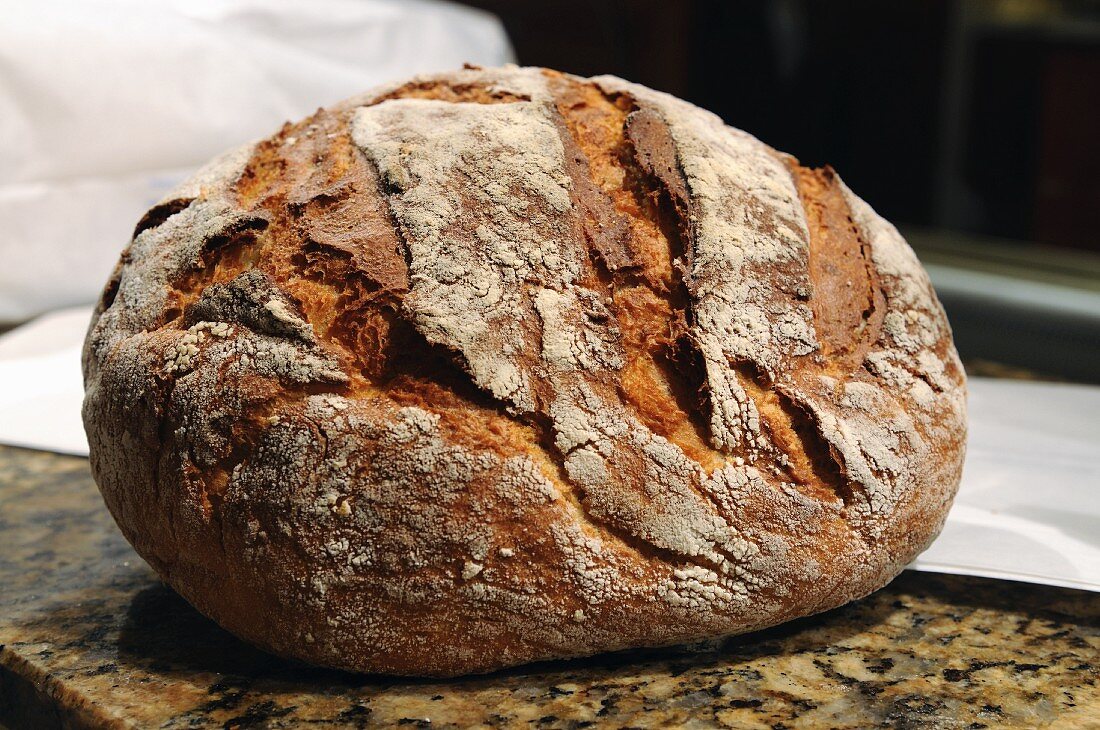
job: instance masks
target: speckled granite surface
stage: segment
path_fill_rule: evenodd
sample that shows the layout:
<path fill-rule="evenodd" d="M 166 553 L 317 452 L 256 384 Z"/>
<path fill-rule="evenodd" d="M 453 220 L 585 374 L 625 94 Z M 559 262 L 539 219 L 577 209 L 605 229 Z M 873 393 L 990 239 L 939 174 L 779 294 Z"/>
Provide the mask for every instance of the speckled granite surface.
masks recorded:
<path fill-rule="evenodd" d="M 839 610 L 760 633 L 690 648 L 625 653 L 580 661 L 546 664 L 460 681 L 413 681 L 355 676 L 301 666 L 267 656 L 221 631 L 160 583 L 120 536 L 100 500 L 85 460 L 0 446 L 0 722 L 13 727 L 295 727 L 299 725 L 461 727 L 642 727 L 863 728 L 1100 727 L 1100 596 L 1082 592 L 978 579 L 908 573 L 874 596 Z"/>

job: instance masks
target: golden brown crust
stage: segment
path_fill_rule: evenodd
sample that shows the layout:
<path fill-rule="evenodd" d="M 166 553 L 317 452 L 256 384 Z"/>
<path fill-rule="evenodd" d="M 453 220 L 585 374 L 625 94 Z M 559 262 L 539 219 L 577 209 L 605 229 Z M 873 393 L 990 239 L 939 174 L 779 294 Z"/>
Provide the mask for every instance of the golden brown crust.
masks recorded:
<path fill-rule="evenodd" d="M 381 90 L 319 112 L 217 162 L 144 216 L 100 304 L 85 349 L 85 418 L 96 479 L 124 534 L 173 587 L 228 630 L 277 653 L 353 670 L 432 675 L 485 671 L 528 661 L 750 630 L 844 603 L 884 584 L 936 535 L 958 482 L 964 435 L 963 379 L 942 312 L 922 271 L 897 233 L 847 190 L 831 170 L 810 170 L 688 104 L 609 77 L 585 80 L 542 69 L 469 69 Z"/>

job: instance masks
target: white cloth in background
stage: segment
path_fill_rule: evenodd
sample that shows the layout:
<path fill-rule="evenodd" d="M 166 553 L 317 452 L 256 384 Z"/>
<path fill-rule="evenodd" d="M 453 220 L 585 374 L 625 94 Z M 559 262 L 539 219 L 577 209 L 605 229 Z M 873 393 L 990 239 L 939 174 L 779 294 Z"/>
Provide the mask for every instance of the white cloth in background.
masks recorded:
<path fill-rule="evenodd" d="M 18 322 L 50 309 L 95 300 L 141 214 L 195 168 L 222 151 L 273 132 L 283 123 L 376 85 L 417 73 L 454 69 L 466 62 L 495 66 L 512 60 L 512 50 L 496 17 L 454 4 L 419 0 L 0 0 L 0 322 Z"/>
<path fill-rule="evenodd" d="M 1100 416 L 1100 387 L 1021 382 L 975 378 L 970 380 L 970 432 L 962 485 L 941 537 L 909 567 L 913 569 L 1010 579 L 1100 591 Z M 79 356 L 91 310 L 76 308 L 44 317 L 0 337 L 0 442 L 85 456 L 87 448 L 80 417 L 82 390 Z"/>

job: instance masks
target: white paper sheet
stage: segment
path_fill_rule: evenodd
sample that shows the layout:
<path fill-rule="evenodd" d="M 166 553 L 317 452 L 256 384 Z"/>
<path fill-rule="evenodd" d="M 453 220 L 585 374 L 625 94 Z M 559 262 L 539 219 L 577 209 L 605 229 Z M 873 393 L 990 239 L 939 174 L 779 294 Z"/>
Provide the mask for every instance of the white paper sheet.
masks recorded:
<path fill-rule="evenodd" d="M 970 435 L 962 485 L 941 537 L 910 567 L 920 570 L 1001 578 L 1100 591 L 1100 387 L 1037 383 L 972 378 L 970 382 Z M 80 348 L 91 309 L 79 308 L 53 313 L 0 337 L 0 442 L 84 456 L 87 446 L 79 415 L 83 392 L 79 361 Z"/>
<path fill-rule="evenodd" d="M 940 538 L 910 567 L 928 571 L 986 576 L 1100 591 L 1100 387 L 971 378 L 969 390 L 970 429 L 962 485 Z"/>
<path fill-rule="evenodd" d="M 83 338 L 91 317 L 92 307 L 75 307 L 48 314 L 0 336 L 0 443 L 84 456 L 89 453 L 80 413 L 83 396 L 83 385 L 80 359 Z"/>

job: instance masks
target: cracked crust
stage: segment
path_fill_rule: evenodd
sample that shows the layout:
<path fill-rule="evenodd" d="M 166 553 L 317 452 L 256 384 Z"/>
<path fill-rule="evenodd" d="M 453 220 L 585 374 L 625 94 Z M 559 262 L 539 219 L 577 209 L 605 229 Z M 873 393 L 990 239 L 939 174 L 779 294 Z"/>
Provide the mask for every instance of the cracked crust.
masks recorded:
<path fill-rule="evenodd" d="M 351 670 L 419 675 L 481 672 L 531 661 L 748 631 L 846 603 L 885 584 L 937 534 L 958 483 L 964 447 L 965 383 L 942 310 L 921 267 L 897 232 L 847 189 L 831 169 L 811 170 L 687 103 L 611 77 L 582 79 L 542 69 L 464 69 L 369 92 L 222 157 L 143 217 L 103 296 L 85 343 L 85 416 L 94 475 L 124 534 L 170 585 L 226 629 L 276 653 Z"/>

